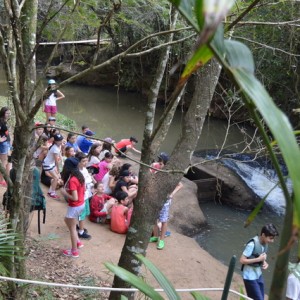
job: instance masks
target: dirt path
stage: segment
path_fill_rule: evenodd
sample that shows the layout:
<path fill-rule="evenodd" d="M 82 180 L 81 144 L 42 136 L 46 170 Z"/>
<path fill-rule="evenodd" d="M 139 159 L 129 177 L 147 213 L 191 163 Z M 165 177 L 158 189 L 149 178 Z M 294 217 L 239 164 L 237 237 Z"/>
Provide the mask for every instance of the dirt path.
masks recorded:
<path fill-rule="evenodd" d="M 64 261 L 74 263 L 77 268 L 87 267 L 94 274 L 98 276 L 103 280 L 111 283 L 113 278 L 104 267 L 103 263 L 109 261 L 117 264 L 119 259 L 125 236 L 116 234 L 110 231 L 108 225 L 94 224 L 87 220 L 85 226 L 93 238 L 88 241 L 83 241 L 85 246 L 81 249 L 79 259 L 74 259 L 60 256 L 61 249 L 70 247 L 69 233 L 63 221 L 67 205 L 64 200 L 54 200 L 47 197 L 47 211 L 46 224 L 41 224 L 41 235 L 38 235 L 37 228 L 37 212 L 31 213 L 31 222 L 28 236 L 32 239 L 41 241 L 49 250 L 54 260 Z M 166 239 L 166 246 L 164 250 L 160 251 L 156 249 L 155 244 L 150 244 L 147 252 L 147 256 L 168 278 L 173 283 L 176 288 L 204 288 L 223 287 L 226 275 L 227 268 L 207 253 L 192 239 L 177 233 L 171 227 L 172 235 Z M 232 288 L 238 291 L 243 284 L 239 275 L 235 274 L 233 279 Z M 155 287 L 159 287 L 147 271 L 144 275 L 147 281 L 152 283 Z M 212 299 L 220 299 L 220 292 L 210 292 L 206 294 Z M 182 299 L 192 299 L 192 297 L 186 293 L 181 293 Z M 239 296 L 230 296 L 230 299 L 239 299 Z M 63 282 L 67 281 L 62 278 Z M 53 264 L 57 263 L 53 260 Z M 215 245 L 219 247 L 222 245 Z"/>

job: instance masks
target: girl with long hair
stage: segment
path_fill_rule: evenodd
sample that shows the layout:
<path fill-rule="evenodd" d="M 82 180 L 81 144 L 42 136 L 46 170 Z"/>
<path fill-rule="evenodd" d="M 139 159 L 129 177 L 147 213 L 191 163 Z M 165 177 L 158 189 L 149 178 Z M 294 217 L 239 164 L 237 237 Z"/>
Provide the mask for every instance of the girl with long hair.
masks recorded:
<path fill-rule="evenodd" d="M 68 206 L 66 215 L 64 219 L 65 223 L 69 229 L 71 242 L 71 249 L 63 250 L 63 255 L 75 258 L 79 257 L 79 253 L 78 249 L 82 248 L 84 246 L 79 239 L 77 234 L 76 227 L 79 217 L 85 207 L 85 202 L 84 198 L 85 190 L 85 180 L 83 175 L 80 171 L 78 167 L 79 161 L 75 158 L 71 157 L 66 160 L 70 165 L 70 178 L 67 183 L 65 188 L 60 188 L 61 192 L 68 200 Z"/>

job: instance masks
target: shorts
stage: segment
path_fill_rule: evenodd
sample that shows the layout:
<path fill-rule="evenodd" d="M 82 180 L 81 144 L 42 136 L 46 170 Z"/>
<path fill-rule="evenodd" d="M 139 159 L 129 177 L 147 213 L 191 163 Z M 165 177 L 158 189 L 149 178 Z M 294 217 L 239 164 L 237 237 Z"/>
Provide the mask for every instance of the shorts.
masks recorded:
<path fill-rule="evenodd" d="M 0 145 L 0 154 L 5 155 L 6 153 L 7 155 L 10 149 L 10 143 L 7 141 L 3 141 L 5 142 L 1 142 Z"/>
<path fill-rule="evenodd" d="M 81 221 L 85 220 L 86 217 L 90 215 L 90 208 L 89 199 L 86 199 L 85 202 L 84 208 L 79 217 L 79 221 Z"/>
<path fill-rule="evenodd" d="M 168 199 L 161 210 L 159 214 L 159 221 L 165 223 L 169 220 L 169 211 L 171 203 L 171 199 Z"/>
<path fill-rule="evenodd" d="M 68 218 L 72 218 L 79 219 L 80 216 L 85 207 L 85 203 L 82 204 L 82 205 L 74 207 L 68 206 L 66 216 L 64 217 Z"/>
<path fill-rule="evenodd" d="M 44 108 L 44 112 L 47 113 L 56 114 L 57 112 L 57 106 L 45 105 Z"/>
<path fill-rule="evenodd" d="M 48 172 L 53 170 L 56 166 L 55 164 L 47 165 L 43 163 L 42 166 L 44 171 L 48 171 Z"/>

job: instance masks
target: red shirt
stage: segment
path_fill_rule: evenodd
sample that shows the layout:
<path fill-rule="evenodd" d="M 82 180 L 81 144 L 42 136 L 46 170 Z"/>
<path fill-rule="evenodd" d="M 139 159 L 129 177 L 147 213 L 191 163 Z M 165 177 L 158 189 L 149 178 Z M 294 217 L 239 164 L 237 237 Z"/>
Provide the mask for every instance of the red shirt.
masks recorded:
<path fill-rule="evenodd" d="M 72 176 L 69 181 L 69 190 L 68 192 L 71 196 L 72 192 L 73 191 L 77 191 L 78 196 L 78 200 L 76 201 L 74 201 L 70 199 L 68 199 L 68 205 L 71 207 L 76 207 L 80 206 L 85 203 L 84 202 L 85 184 L 81 184 L 78 179 L 74 176 Z"/>
<path fill-rule="evenodd" d="M 123 139 L 115 145 L 116 149 L 120 149 L 124 147 L 129 145 L 133 146 L 133 143 L 129 140 L 131 139 Z"/>
<path fill-rule="evenodd" d="M 97 218 L 100 217 L 105 217 L 107 214 L 107 212 L 101 212 L 102 208 L 103 209 L 105 202 L 111 198 L 112 197 L 106 194 L 102 194 L 101 196 L 98 196 L 97 194 L 93 196 L 90 202 L 90 215 L 89 217 L 90 221 L 95 222 L 97 222 Z"/>
<path fill-rule="evenodd" d="M 115 205 L 112 207 L 111 216 L 111 230 L 114 232 L 122 234 L 126 233 L 128 229 L 129 224 L 126 219 L 126 217 L 124 213 L 124 209 L 127 208 L 123 205 Z"/>

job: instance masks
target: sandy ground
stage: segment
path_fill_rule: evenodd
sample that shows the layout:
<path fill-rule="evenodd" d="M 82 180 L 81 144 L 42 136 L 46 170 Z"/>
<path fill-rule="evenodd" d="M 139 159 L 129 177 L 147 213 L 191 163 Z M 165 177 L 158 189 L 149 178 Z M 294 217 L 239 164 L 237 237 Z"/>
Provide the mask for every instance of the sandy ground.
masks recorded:
<path fill-rule="evenodd" d="M 222 288 L 226 279 L 227 268 L 211 256 L 198 245 L 193 239 L 177 233 L 171 227 L 172 235 L 166 239 L 166 245 L 165 249 L 160 251 L 156 249 L 155 244 L 150 244 L 147 252 L 147 256 L 168 278 L 176 288 Z M 85 246 L 80 251 L 80 257 L 76 259 L 64 257 L 65 260 L 70 260 L 79 267 L 87 267 L 95 274 L 105 281 L 112 282 L 113 276 L 104 268 L 103 262 L 109 262 L 118 263 L 125 236 L 116 234 L 110 231 L 108 225 L 95 224 L 87 220 L 85 225 L 92 237 L 90 241 L 83 240 Z M 55 200 L 47 197 L 47 209 L 46 224 L 41 224 L 41 236 L 37 231 L 37 212 L 32 213 L 30 219 L 30 228 L 28 232 L 29 238 L 42 241 L 48 245 L 50 250 L 58 253 L 62 249 L 70 247 L 70 242 L 69 233 L 63 221 L 67 205 L 64 200 Z M 235 273 L 231 287 L 238 292 L 243 284 L 240 276 Z M 155 287 L 159 287 L 149 272 L 145 272 L 146 281 L 152 283 Z M 213 299 L 220 299 L 222 293 L 218 292 L 207 292 L 206 295 Z M 187 293 L 181 293 L 182 299 L 192 299 L 192 296 Z M 240 299 L 235 295 L 231 295 L 228 299 Z M 215 245 L 219 247 L 222 245 Z"/>

